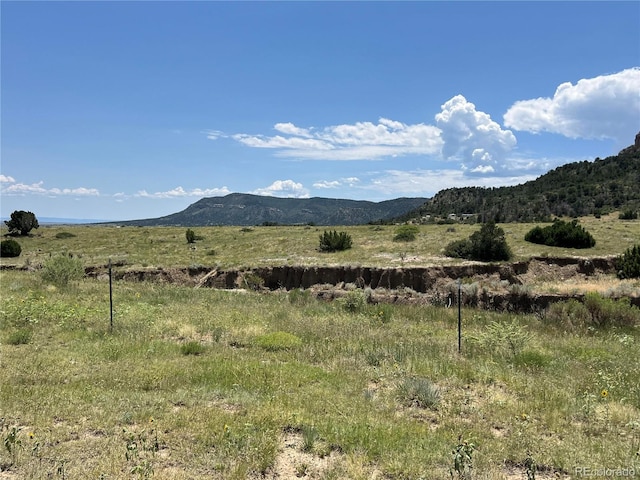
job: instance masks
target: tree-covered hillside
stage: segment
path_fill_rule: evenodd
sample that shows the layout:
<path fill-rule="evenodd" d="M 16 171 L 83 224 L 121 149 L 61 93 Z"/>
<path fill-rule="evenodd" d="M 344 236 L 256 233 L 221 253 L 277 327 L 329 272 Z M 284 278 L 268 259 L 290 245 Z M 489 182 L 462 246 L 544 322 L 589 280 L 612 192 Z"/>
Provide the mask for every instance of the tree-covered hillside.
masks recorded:
<path fill-rule="evenodd" d="M 519 222 L 546 221 L 556 216 L 567 216 L 572 217 L 602 214 L 625 209 L 640 210 L 640 146 L 632 146 L 621 151 L 618 155 L 602 159 L 572 163 L 557 168 L 532 181 L 512 187 L 489 188 L 471 187 L 449 189 L 441 191 L 419 208 L 396 219 L 403 221 L 428 216 L 446 217 L 451 214 L 476 214 L 482 220 L 492 220 L 498 222 Z"/>
<path fill-rule="evenodd" d="M 170 225 L 193 226 L 222 225 L 286 225 L 305 224 L 328 225 L 351 225 L 364 224 L 381 219 L 389 219 L 414 209 L 425 202 L 426 198 L 401 198 L 379 202 L 348 200 L 315 197 L 306 199 L 294 198 L 284 198 L 236 193 L 221 197 L 203 198 L 180 212 L 160 218 L 123 222 L 119 224 L 146 226 Z"/>

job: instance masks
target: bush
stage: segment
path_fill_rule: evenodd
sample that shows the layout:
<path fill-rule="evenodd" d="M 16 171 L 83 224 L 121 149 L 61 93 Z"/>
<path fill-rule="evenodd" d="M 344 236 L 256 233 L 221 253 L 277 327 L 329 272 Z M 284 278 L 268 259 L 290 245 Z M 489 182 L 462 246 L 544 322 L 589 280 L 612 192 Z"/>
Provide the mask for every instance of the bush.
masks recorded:
<path fill-rule="evenodd" d="M 365 294 L 362 290 L 357 289 L 357 290 L 348 291 L 346 295 L 340 299 L 341 306 L 345 310 L 352 313 L 363 312 L 367 304 L 367 298 Z"/>
<path fill-rule="evenodd" d="M 0 242 L 0 257 L 18 257 L 21 253 L 21 247 L 18 242 L 12 239 L 7 239 Z"/>
<path fill-rule="evenodd" d="M 422 408 L 433 408 L 437 407 L 441 400 L 440 389 L 427 379 L 421 378 L 406 378 L 398 387 L 398 396 L 402 403 L 408 406 L 414 406 Z"/>
<path fill-rule="evenodd" d="M 44 281 L 48 282 L 60 287 L 66 286 L 72 281 L 76 281 L 82 279 L 84 275 L 84 268 L 80 259 L 71 255 L 62 254 L 57 256 L 52 257 L 45 262 L 41 272 L 41 276 Z"/>
<path fill-rule="evenodd" d="M 615 259 L 615 264 L 617 272 L 617 276 L 621 279 L 640 278 L 640 244 L 629 248 L 620 256 Z"/>
<path fill-rule="evenodd" d="M 393 241 L 406 241 L 404 242 L 414 241 L 416 238 L 416 236 L 419 232 L 419 228 L 415 225 L 402 225 L 396 229 L 396 234 L 393 238 Z"/>
<path fill-rule="evenodd" d="M 571 329 L 620 327 L 631 327 L 640 325 L 640 310 L 630 304 L 629 297 L 618 300 L 603 297 L 597 293 L 589 293 L 585 297 L 583 303 L 573 299 L 565 302 L 560 302 L 550 305 L 545 313 L 545 320 L 549 323 L 565 328 Z"/>
<path fill-rule="evenodd" d="M 589 325 L 591 318 L 590 312 L 584 304 L 577 300 L 571 298 L 571 300 L 554 303 L 549 306 L 546 311 L 544 317 L 547 323 L 563 328 L 571 330 Z"/>
<path fill-rule="evenodd" d="M 352 236 L 344 232 L 339 232 L 335 231 L 325 231 L 319 238 L 320 242 L 319 249 L 323 252 L 330 252 L 346 250 L 352 247 Z"/>
<path fill-rule="evenodd" d="M 473 233 L 468 239 L 455 241 L 448 244 L 445 248 L 445 255 L 457 258 L 461 258 L 480 261 L 495 261 L 508 260 L 512 257 L 512 253 L 507 243 L 504 235 L 504 231 L 493 222 L 489 222 L 482 225 L 481 229 Z"/>
<path fill-rule="evenodd" d="M 472 247 L 469 239 L 464 239 L 462 240 L 458 240 L 451 242 L 445 247 L 444 254 L 447 256 L 454 258 L 470 258 L 471 254 Z"/>
<path fill-rule="evenodd" d="M 617 300 L 609 298 L 605 298 L 595 292 L 591 292 L 586 295 L 584 299 L 584 303 L 591 316 L 591 326 L 607 328 L 612 326 L 623 327 L 632 327 L 640 325 L 640 309 L 633 307 L 630 303 L 630 298 L 625 298 Z"/>
<path fill-rule="evenodd" d="M 619 214 L 619 219 L 624 220 L 633 220 L 638 219 L 638 212 L 631 209 L 629 209 L 624 211 Z"/>
<path fill-rule="evenodd" d="M 245 287 L 250 290 L 259 291 L 264 288 L 264 279 L 255 273 L 248 273 L 243 276 L 242 281 Z"/>
<path fill-rule="evenodd" d="M 526 330 L 526 326 L 521 326 L 515 318 L 510 323 L 494 321 L 485 327 L 484 331 L 477 335 L 469 337 L 472 344 L 477 345 L 480 349 L 498 357 L 514 359 L 521 353 L 531 340 L 531 336 Z"/>
<path fill-rule="evenodd" d="M 76 235 L 70 232 L 63 231 L 56 234 L 55 237 L 57 239 L 67 239 L 76 237 Z"/>
<path fill-rule="evenodd" d="M 186 236 L 187 243 L 191 244 L 196 242 L 196 235 L 194 231 L 191 229 L 187 229 L 185 234 Z"/>
<path fill-rule="evenodd" d="M 596 242 L 592 235 L 579 225 L 577 220 L 567 222 L 560 220 L 555 220 L 552 225 L 543 228 L 536 226 L 526 234 L 524 238 L 527 242 L 552 246 L 570 248 L 590 248 L 595 246 Z"/>

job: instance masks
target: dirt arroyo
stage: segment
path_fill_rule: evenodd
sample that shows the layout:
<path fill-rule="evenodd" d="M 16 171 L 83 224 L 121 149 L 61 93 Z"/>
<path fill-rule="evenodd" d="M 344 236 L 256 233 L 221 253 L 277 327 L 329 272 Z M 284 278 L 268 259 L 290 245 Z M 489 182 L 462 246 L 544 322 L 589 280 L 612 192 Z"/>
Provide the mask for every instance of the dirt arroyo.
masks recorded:
<path fill-rule="evenodd" d="M 357 266 L 352 265 L 324 266 L 285 265 L 239 269 L 208 268 L 203 266 L 183 268 L 152 268 L 132 269 L 125 265 L 114 268 L 114 278 L 120 280 L 174 283 L 198 288 L 276 290 L 309 289 L 318 297 L 330 300 L 344 295 L 348 289 L 358 288 L 371 289 L 370 301 L 391 303 L 412 302 L 449 305 L 457 299 L 457 283 L 460 279 L 463 304 L 495 310 L 526 312 L 543 309 L 553 302 L 582 296 L 585 289 L 578 288 L 607 276 L 606 285 L 616 284 L 614 257 L 594 258 L 566 257 L 534 257 L 528 260 L 511 263 L 488 263 L 470 262 L 456 265 L 418 266 L 392 268 Z M 621 295 L 630 297 L 633 304 L 640 306 L 640 290 L 630 282 Z M 106 278 L 107 267 L 90 267 L 86 272 L 89 277 Z M 560 291 L 556 285 L 574 285 L 573 291 Z"/>

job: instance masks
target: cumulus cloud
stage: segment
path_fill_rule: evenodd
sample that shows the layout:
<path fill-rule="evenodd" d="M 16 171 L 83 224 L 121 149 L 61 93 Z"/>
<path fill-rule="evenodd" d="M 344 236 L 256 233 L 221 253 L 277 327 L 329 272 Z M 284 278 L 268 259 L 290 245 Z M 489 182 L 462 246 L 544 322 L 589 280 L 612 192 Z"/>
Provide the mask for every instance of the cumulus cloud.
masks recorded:
<path fill-rule="evenodd" d="M 570 138 L 579 138 L 596 139 L 608 138 L 623 142 L 631 141 L 640 128 L 640 67 L 634 67 L 617 73 L 579 80 L 575 85 L 569 82 L 563 83 L 558 86 L 552 98 L 548 97 L 518 101 L 511 106 L 504 116 L 505 126 L 518 130 L 536 133 L 541 132 L 548 132 L 560 134 Z"/>
<path fill-rule="evenodd" d="M 309 198 L 309 191 L 300 183 L 295 182 L 292 180 L 277 180 L 267 187 L 257 189 L 249 193 L 260 195 L 293 198 Z"/>
<path fill-rule="evenodd" d="M 133 196 L 137 197 L 159 199 L 191 197 L 201 197 L 227 195 L 227 194 L 231 193 L 225 185 L 221 188 L 205 189 L 196 188 L 188 191 L 179 186 L 171 190 L 160 192 L 149 193 L 145 190 L 140 191 Z"/>
<path fill-rule="evenodd" d="M 53 196 L 76 196 L 80 197 L 93 196 L 99 196 L 100 194 L 98 190 L 94 188 L 79 187 L 77 188 L 45 188 L 43 181 L 31 184 L 20 183 L 11 177 L 2 175 L 0 180 L 1 190 L 1 194 L 9 196 L 36 195 Z"/>
<path fill-rule="evenodd" d="M 467 171 L 484 172 L 496 171 L 507 155 L 516 146 L 516 138 L 510 130 L 505 130 L 487 114 L 477 110 L 474 104 L 468 101 L 461 95 L 457 95 L 441 106 L 442 111 L 435 116 L 436 125 L 419 124 L 409 124 L 383 117 L 376 122 L 367 121 L 316 128 L 302 128 L 290 122 L 274 124 L 275 135 L 270 135 L 239 133 L 227 136 L 236 141 L 253 148 L 273 149 L 276 156 L 316 160 L 376 160 L 411 155 L 425 156 L 435 158 L 455 159 L 461 162 Z M 209 138 L 215 139 L 225 135 L 219 132 L 209 132 Z M 318 188 L 329 188 L 321 183 Z"/>
<path fill-rule="evenodd" d="M 250 147 L 274 149 L 277 156 L 316 160 L 376 160 L 380 158 L 413 154 L 431 155 L 438 153 L 441 147 L 440 131 L 437 127 L 421 124 L 410 125 L 380 117 L 377 123 L 367 122 L 358 122 L 354 124 L 344 124 L 326 127 L 320 129 L 299 127 L 291 123 L 277 123 L 273 128 L 279 133 L 272 136 L 241 133 L 230 135 L 230 138 Z M 216 139 L 222 135 L 218 132 L 214 134 L 210 133 L 207 138 Z"/>
<path fill-rule="evenodd" d="M 516 138 L 510 130 L 505 130 L 485 112 L 477 111 L 475 105 L 461 95 L 456 95 L 441 106 L 442 111 L 435 116 L 437 126 L 440 130 L 443 142 L 442 151 L 443 158 L 460 160 L 466 169 L 471 171 L 486 172 L 494 171 L 505 159 L 517 143 Z"/>

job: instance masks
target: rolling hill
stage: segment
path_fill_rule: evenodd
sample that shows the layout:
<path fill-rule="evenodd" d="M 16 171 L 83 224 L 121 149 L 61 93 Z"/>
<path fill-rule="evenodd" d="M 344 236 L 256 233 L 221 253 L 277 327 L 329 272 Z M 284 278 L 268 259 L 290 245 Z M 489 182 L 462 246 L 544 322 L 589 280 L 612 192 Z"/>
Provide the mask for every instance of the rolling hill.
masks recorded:
<path fill-rule="evenodd" d="M 203 198 L 180 212 L 158 218 L 121 222 L 117 224 L 143 226 L 274 225 L 278 224 L 353 225 L 371 223 L 391 223 L 422 219 L 427 216 L 445 218 L 451 214 L 476 216 L 481 220 L 493 220 L 497 222 L 521 222 L 548 221 L 554 217 L 596 215 L 627 209 L 640 211 L 640 132 L 635 144 L 610 157 L 567 164 L 554 169 L 534 180 L 517 186 L 493 188 L 469 187 L 442 190 L 432 198 L 401 198 L 378 202 L 323 198 L 284 198 L 235 193 L 220 197 Z"/>
<path fill-rule="evenodd" d="M 229 225 L 248 226 L 268 224 L 358 225 L 399 216 L 424 204 L 427 198 L 402 198 L 380 202 L 361 201 L 315 197 L 307 199 L 271 197 L 237 193 L 224 196 L 204 198 L 196 202 L 180 212 L 159 218 L 121 222 L 117 223 L 124 225 L 147 226 L 190 226 Z"/>
<path fill-rule="evenodd" d="M 563 165 L 541 176 L 535 180 L 516 186 L 493 188 L 469 187 L 442 190 L 418 208 L 392 220 L 397 222 L 419 219 L 428 216 L 445 218 L 449 215 L 476 215 L 481 219 L 499 222 L 522 222 L 545 221 L 564 216 L 574 217 L 609 213 L 613 211 L 628 209 L 638 211 L 640 207 L 640 133 L 636 139 L 636 144 L 623 150 L 617 155 L 593 161 L 584 161 Z"/>

